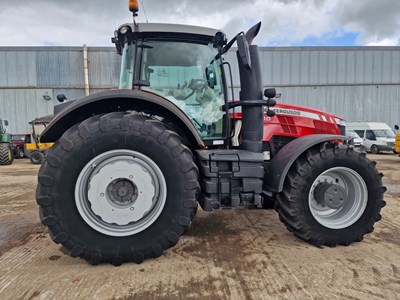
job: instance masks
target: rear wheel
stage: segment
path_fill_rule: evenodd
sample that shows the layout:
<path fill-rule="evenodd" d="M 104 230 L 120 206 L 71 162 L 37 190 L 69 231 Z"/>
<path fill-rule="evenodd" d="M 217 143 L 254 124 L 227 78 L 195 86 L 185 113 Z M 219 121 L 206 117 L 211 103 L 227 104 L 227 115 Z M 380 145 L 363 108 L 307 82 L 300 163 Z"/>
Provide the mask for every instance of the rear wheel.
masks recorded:
<path fill-rule="evenodd" d="M 32 164 L 42 164 L 45 158 L 45 155 L 41 152 L 37 150 L 33 151 L 32 151 L 30 155 L 30 160 Z"/>
<path fill-rule="evenodd" d="M 348 146 L 344 146 L 340 144 L 325 143 L 319 148 L 314 147 L 299 157 L 290 170 L 285 181 L 283 192 L 279 194 L 276 208 L 280 216 L 281 221 L 285 224 L 287 228 L 297 236 L 317 246 L 324 245 L 330 246 L 347 245 L 356 241 L 361 241 L 366 233 L 372 232 L 374 223 L 381 219 L 380 210 L 386 204 L 383 200 L 383 195 L 386 190 L 382 185 L 381 179 L 383 175 L 377 172 L 374 163 L 366 158 L 365 153 L 361 153 Z"/>
<path fill-rule="evenodd" d="M 117 265 L 129 261 L 140 263 L 146 258 L 161 256 L 164 250 L 176 244 L 183 233 L 189 226 L 197 208 L 197 197 L 199 190 L 197 167 L 194 163 L 191 151 L 184 145 L 177 134 L 166 129 L 162 123 L 136 113 L 127 114 L 118 112 L 90 118 L 68 130 L 49 151 L 46 160 L 40 169 L 37 196 L 42 223 L 48 226 L 51 238 L 57 243 L 61 243 L 70 251 L 70 255 L 83 257 L 92 264 L 107 262 Z"/>
<path fill-rule="evenodd" d="M 0 143 L 0 165 L 11 165 L 13 161 L 13 156 L 11 148 L 9 143 Z"/>
<path fill-rule="evenodd" d="M 376 145 L 372 145 L 370 149 L 371 153 L 374 154 L 378 154 L 380 152 L 378 146 Z"/>

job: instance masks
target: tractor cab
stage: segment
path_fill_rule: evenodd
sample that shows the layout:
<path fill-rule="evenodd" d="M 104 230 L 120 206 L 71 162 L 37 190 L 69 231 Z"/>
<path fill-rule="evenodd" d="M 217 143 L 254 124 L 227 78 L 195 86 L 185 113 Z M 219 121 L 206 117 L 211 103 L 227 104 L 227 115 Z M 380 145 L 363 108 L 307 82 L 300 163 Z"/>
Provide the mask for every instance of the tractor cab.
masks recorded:
<path fill-rule="evenodd" d="M 2 137 L 3 140 L 3 134 L 4 136 L 4 141 L 6 138 L 6 128 L 4 127 L 8 126 L 8 122 L 9 121 L 5 120 L 0 119 L 0 134 Z"/>
<path fill-rule="evenodd" d="M 221 59 L 217 59 L 222 48 L 224 35 L 219 30 L 193 26 L 166 24 L 131 23 L 122 25 L 115 33 L 113 41 L 116 45 L 118 53 L 122 55 L 119 89 L 137 89 L 157 95 L 174 104 L 188 116 L 200 134 L 202 139 L 226 139 L 226 111 L 224 107 L 227 100 Z M 218 41 L 217 36 L 223 37 Z"/>

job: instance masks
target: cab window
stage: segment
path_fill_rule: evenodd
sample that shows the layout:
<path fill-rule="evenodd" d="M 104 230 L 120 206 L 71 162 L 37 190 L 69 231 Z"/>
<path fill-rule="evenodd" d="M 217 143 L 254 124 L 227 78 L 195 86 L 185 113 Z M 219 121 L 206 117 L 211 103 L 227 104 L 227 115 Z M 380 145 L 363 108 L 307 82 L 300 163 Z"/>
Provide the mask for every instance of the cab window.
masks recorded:
<path fill-rule="evenodd" d="M 198 130 L 203 139 L 225 137 L 225 134 L 223 118 L 225 114 L 223 107 L 225 102 L 225 98 L 219 61 L 212 60 L 218 52 L 212 43 L 197 44 L 196 43 L 171 41 L 165 40 L 152 40 L 147 42 L 152 46 L 143 50 L 140 79 L 147 83 L 148 86 L 142 86 L 141 89 L 160 95 L 180 108 L 191 120 Z"/>
<path fill-rule="evenodd" d="M 364 136 L 364 130 L 354 130 L 362 139 Z"/>

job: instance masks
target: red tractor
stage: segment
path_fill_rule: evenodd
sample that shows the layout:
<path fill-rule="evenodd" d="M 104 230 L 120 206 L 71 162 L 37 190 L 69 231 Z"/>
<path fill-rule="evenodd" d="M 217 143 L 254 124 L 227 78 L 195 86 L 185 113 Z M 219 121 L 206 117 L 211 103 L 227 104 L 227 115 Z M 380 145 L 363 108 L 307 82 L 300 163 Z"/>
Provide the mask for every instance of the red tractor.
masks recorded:
<path fill-rule="evenodd" d="M 383 199 L 385 189 L 382 185 L 382 176 L 365 154 L 344 143 L 346 137 L 338 134 L 338 121 L 328 114 L 322 113 L 309 124 L 301 127 L 289 113 L 283 113 L 286 106 L 275 107 L 275 89 L 268 89 L 263 92 L 258 47 L 252 43 L 260 28 L 260 24 L 253 26 L 246 34 L 240 33 L 228 43 L 223 32 L 214 29 L 181 25 L 141 23 L 132 22 L 119 27 L 113 39 L 118 53 L 122 55 L 120 82 L 120 89 L 97 93 L 68 104 L 56 115 L 41 136 L 41 142 L 55 142 L 40 169 L 36 196 L 42 223 L 47 226 L 53 242 L 62 244 L 73 257 L 82 257 L 92 264 L 107 262 L 116 265 L 131 261 L 140 263 L 145 259 L 162 255 L 163 251 L 177 244 L 181 235 L 189 228 L 199 205 L 206 211 L 227 207 L 261 207 L 264 198 L 273 198 L 281 221 L 298 237 L 314 245 L 346 245 L 362 240 L 364 235 L 372 231 L 374 223 L 381 218 L 380 212 L 385 203 Z M 241 86 L 240 101 L 228 102 L 224 55 L 236 41 L 238 49 L 237 54 Z M 282 127 L 279 135 L 269 136 L 270 128 Z M 130 9 L 136 15 L 138 8 L 135 1 L 131 1 Z M 322 133 L 300 136 L 310 128 L 310 133 Z M 237 122 L 240 110 L 242 122 Z"/>

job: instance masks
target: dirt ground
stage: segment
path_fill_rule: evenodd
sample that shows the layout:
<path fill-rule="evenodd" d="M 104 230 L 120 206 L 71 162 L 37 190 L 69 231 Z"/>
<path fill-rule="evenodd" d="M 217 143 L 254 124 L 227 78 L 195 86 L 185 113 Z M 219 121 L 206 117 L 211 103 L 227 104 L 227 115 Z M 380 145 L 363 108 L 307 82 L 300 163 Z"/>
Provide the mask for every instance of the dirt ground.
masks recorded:
<path fill-rule="evenodd" d="M 127 263 L 118 268 L 111 265 L 90 266 L 82 259 L 72 258 L 64 253 L 63 248 L 53 243 L 40 223 L 34 195 L 38 166 L 30 164 L 29 160 L 16 160 L 12 166 L 0 166 L 0 299 L 200 299 L 400 299 L 400 179 L 400 157 L 388 154 L 368 155 L 378 162 L 378 169 L 385 174 L 384 182 L 388 190 L 384 197 L 388 204 L 382 210 L 383 219 L 375 225 L 375 231 L 365 237 L 364 241 L 347 247 L 317 248 L 298 239 L 286 230 L 273 210 L 225 210 L 209 213 L 199 211 L 190 230 L 184 235 L 176 246 L 157 259 L 147 260 L 141 264 Z"/>

